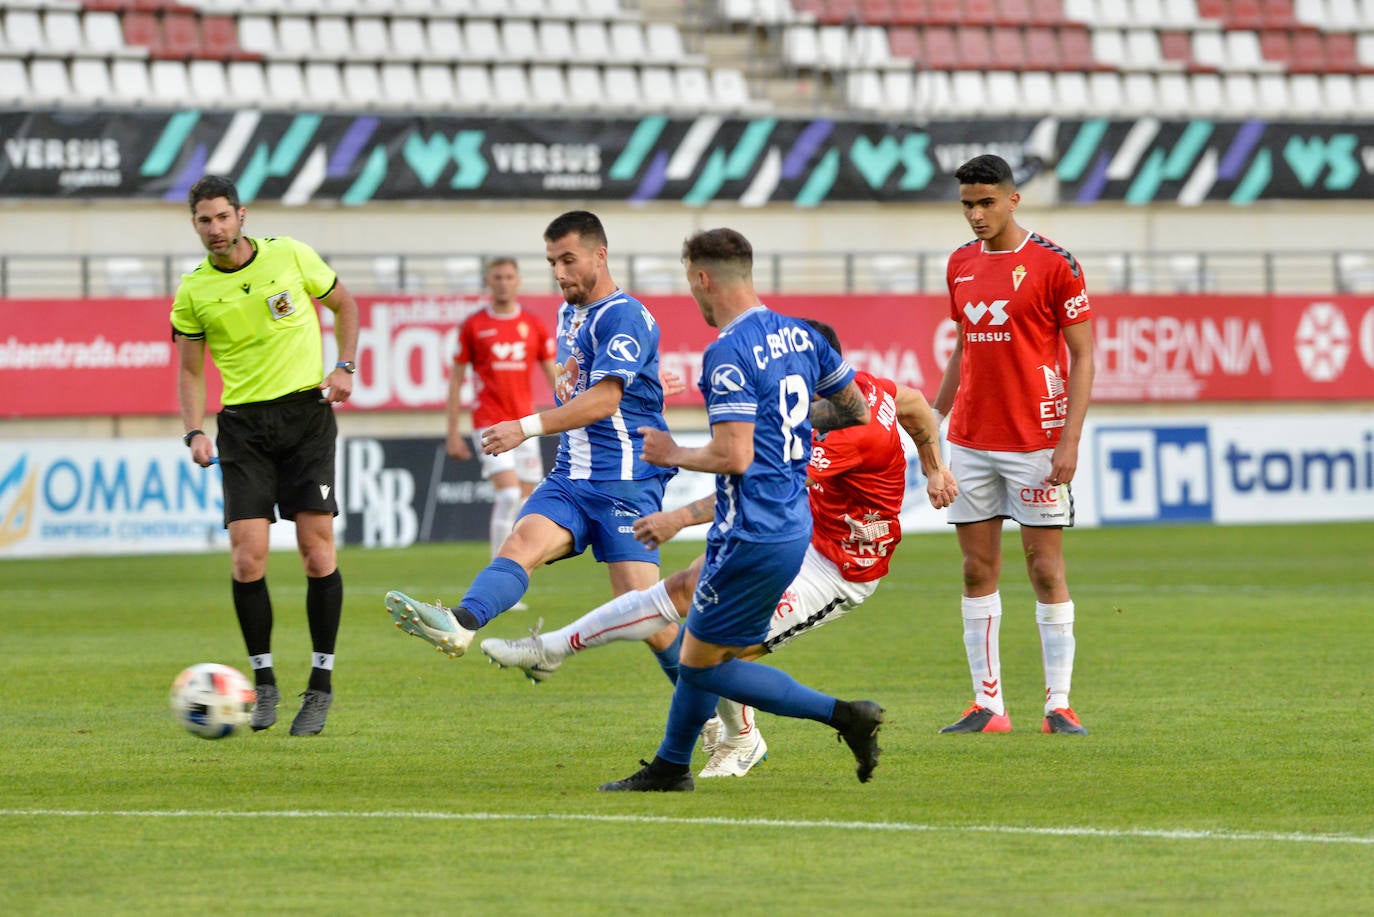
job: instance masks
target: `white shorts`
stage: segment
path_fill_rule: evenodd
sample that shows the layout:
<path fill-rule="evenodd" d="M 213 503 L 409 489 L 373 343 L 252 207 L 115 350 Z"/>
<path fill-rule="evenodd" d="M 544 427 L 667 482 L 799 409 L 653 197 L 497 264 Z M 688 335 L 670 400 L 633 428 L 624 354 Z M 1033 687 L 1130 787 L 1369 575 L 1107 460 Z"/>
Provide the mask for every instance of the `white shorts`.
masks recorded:
<path fill-rule="evenodd" d="M 879 581 L 853 582 L 845 579 L 834 564 L 808 544 L 800 570 L 780 599 L 770 623 L 768 635 L 764 645 L 772 652 L 813 629 L 840 618 L 864 602 L 876 589 Z"/>
<path fill-rule="evenodd" d="M 482 479 L 488 479 L 498 472 L 514 471 L 520 482 L 539 483 L 544 478 L 541 452 L 538 437 L 529 437 L 512 450 L 495 456 L 485 454 L 482 449 L 481 438 L 486 429 L 472 431 L 471 436 L 475 453 L 479 459 Z"/>
<path fill-rule="evenodd" d="M 1053 449 L 1047 449 L 1024 453 L 977 450 L 950 443 L 949 467 L 959 485 L 959 493 L 947 512 L 947 522 L 954 524 L 976 523 L 997 518 L 1010 518 L 1021 525 L 1031 527 L 1071 527 L 1074 523 L 1074 509 L 1070 485 L 1064 484 L 1052 487 L 1043 483 L 1051 468 Z"/>

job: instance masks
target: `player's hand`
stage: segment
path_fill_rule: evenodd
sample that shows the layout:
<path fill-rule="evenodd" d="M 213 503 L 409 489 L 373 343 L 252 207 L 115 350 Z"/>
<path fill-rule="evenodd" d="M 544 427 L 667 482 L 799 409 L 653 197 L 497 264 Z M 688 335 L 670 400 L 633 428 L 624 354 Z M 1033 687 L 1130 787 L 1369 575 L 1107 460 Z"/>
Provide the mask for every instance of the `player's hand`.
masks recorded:
<path fill-rule="evenodd" d="M 927 492 L 930 503 L 936 509 L 942 509 L 951 505 L 958 494 L 958 485 L 953 475 L 946 466 L 941 468 L 927 476 Z"/>
<path fill-rule="evenodd" d="M 664 392 L 664 398 L 671 397 L 686 392 L 687 386 L 683 378 L 670 371 L 660 368 L 659 379 Z"/>
<path fill-rule="evenodd" d="M 636 539 L 649 548 L 654 548 L 672 539 L 685 526 L 677 517 L 677 512 L 658 511 L 634 520 L 633 528 Z"/>
<path fill-rule="evenodd" d="M 521 428 L 518 420 L 509 420 L 500 422 L 484 431 L 481 441 L 483 452 L 488 455 L 500 455 L 513 449 L 527 438 Z"/>
<path fill-rule="evenodd" d="M 1050 471 L 1042 483 L 1052 487 L 1070 484 L 1075 476 L 1077 461 L 1077 448 L 1075 443 L 1069 443 L 1062 440 L 1052 454 Z"/>
<path fill-rule="evenodd" d="M 637 429 L 643 437 L 642 459 L 650 464 L 660 467 L 672 467 L 677 464 L 673 459 L 679 447 L 669 433 L 650 427 L 644 426 Z"/>
<path fill-rule="evenodd" d="M 447 436 L 447 454 L 451 457 L 458 460 L 465 461 L 472 458 L 472 452 L 466 436 L 460 433 L 455 433 Z"/>
<path fill-rule="evenodd" d="M 328 376 L 322 398 L 326 403 L 342 403 L 348 400 L 353 390 L 353 375 L 341 368 L 335 368 Z"/>

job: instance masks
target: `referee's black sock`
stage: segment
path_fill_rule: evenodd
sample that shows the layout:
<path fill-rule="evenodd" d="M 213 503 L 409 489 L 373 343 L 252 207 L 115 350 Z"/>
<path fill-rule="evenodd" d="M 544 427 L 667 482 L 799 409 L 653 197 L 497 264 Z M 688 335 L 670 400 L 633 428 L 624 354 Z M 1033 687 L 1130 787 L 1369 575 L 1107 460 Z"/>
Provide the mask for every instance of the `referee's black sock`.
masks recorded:
<path fill-rule="evenodd" d="M 307 577 L 306 605 L 313 652 L 317 662 L 324 656 L 328 667 L 315 664 L 311 670 L 308 685 L 309 690 L 332 692 L 332 668 L 338 630 L 340 625 L 343 596 L 343 585 L 341 575 L 337 569 L 324 577 Z"/>
<path fill-rule="evenodd" d="M 267 659 L 269 664 L 261 667 L 254 661 L 253 675 L 255 685 L 276 685 L 274 670 L 270 663 L 273 611 L 265 577 L 249 582 L 232 581 L 233 600 L 241 631 L 250 660 L 256 660 L 260 657 Z"/>

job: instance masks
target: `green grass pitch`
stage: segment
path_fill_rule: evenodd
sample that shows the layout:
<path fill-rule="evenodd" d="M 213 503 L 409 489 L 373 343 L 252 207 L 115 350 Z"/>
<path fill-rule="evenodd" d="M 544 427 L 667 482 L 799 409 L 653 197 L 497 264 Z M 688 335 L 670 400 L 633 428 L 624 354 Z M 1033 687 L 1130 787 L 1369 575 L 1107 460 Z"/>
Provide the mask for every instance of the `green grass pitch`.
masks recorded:
<path fill-rule="evenodd" d="M 282 720 L 274 730 L 210 743 L 177 729 L 166 707 L 167 686 L 182 666 L 208 660 L 247 669 L 231 606 L 227 555 L 11 561 L 0 564 L 0 863 L 0 907 L 6 914 L 349 913 L 668 914 L 698 912 L 841 914 L 1374 913 L 1374 769 L 1369 702 L 1374 680 L 1374 524 L 1311 526 L 1127 528 L 1070 532 L 1066 538 L 1078 644 L 1073 700 L 1090 737 L 1039 734 L 1043 686 L 1032 599 L 1010 530 L 1003 584 L 1002 660 L 1013 734 L 938 736 L 971 697 L 959 625 L 959 559 L 953 533 L 908 536 L 878 594 L 849 618 L 802 640 L 771 659 L 810 685 L 846 698 L 875 698 L 888 708 L 882 763 L 869 785 L 854 780 L 852 758 L 830 729 L 760 714 L 771 757 L 746 778 L 699 781 L 695 794 L 598 794 L 597 784 L 630 774 L 659 744 L 669 686 L 643 646 L 623 643 L 577 656 L 540 687 L 473 654 L 454 662 L 393 628 L 381 602 L 387 588 L 455 601 L 487 555 L 481 543 L 341 553 L 347 600 L 335 675 L 336 701 L 324 734 L 302 740 L 286 733 L 309 667 L 303 579 L 294 555 L 274 553 L 270 567 Z M 604 570 L 582 557 L 536 573 L 525 612 L 501 616 L 482 635 L 519 636 L 540 617 L 557 627 L 608 596 Z M 665 549 L 665 570 L 683 566 L 700 545 Z"/>

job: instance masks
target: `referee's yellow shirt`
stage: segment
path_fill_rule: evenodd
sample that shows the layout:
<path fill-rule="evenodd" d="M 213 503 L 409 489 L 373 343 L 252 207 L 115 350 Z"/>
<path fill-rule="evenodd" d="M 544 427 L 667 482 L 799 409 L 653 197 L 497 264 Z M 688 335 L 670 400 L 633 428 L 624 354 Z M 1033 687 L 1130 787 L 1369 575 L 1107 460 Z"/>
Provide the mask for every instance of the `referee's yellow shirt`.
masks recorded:
<path fill-rule="evenodd" d="M 216 268 L 208 258 L 180 280 L 170 317 L 174 330 L 187 338 L 206 342 L 223 380 L 222 403 L 231 404 L 266 401 L 321 385 L 324 377 L 321 331 L 313 298 L 324 298 L 337 284 L 337 275 L 310 246 L 290 238 L 249 238 L 256 252 L 245 265 L 231 272 Z"/>

